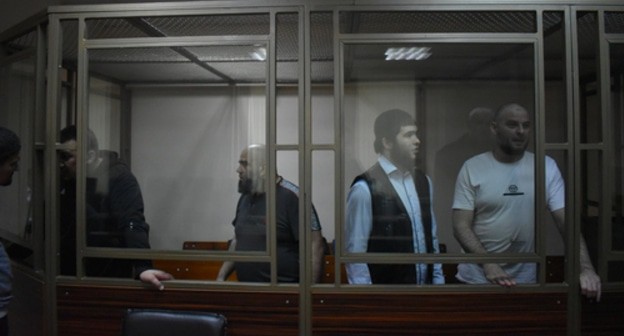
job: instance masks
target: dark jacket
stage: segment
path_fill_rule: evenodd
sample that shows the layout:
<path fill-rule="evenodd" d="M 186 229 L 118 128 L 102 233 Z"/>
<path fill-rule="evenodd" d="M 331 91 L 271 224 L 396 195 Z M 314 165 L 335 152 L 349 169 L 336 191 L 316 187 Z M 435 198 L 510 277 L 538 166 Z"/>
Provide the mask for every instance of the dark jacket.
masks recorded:
<path fill-rule="evenodd" d="M 141 191 L 136 179 L 127 166 L 118 157 L 114 152 L 102 151 L 100 155 L 103 160 L 94 175 L 87 178 L 86 189 L 86 217 L 87 247 L 149 248 L 149 226 L 146 222 L 143 214 L 144 208 Z M 74 181 L 64 181 L 61 193 L 61 274 L 68 275 L 76 275 L 75 253 L 76 249 L 76 186 Z M 140 260 L 97 258 L 89 258 L 84 265 L 87 276 L 119 277 L 136 277 L 142 271 L 151 267 L 151 262 L 147 260 Z"/>

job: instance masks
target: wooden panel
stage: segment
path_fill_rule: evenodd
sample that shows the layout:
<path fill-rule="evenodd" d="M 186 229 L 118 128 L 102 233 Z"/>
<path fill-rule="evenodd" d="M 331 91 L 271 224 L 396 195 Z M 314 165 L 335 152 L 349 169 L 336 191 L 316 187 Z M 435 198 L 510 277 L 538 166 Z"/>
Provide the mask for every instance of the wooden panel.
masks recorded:
<path fill-rule="evenodd" d="M 166 260 L 154 259 L 153 264 L 154 268 L 165 271 L 173 275 L 176 279 L 193 280 L 215 280 L 222 264 L 222 261 L 176 260 Z M 334 283 L 335 279 L 335 269 L 334 256 L 327 254 L 324 258 L 324 272 L 320 283 Z M 347 283 L 346 271 L 343 264 L 341 267 L 341 283 Z M 237 281 L 235 270 L 227 279 L 229 281 Z"/>
<path fill-rule="evenodd" d="M 603 336 L 624 335 L 624 292 L 602 292 L 601 302 L 595 302 L 583 299 L 581 316 L 582 320 L 582 335 Z"/>
<path fill-rule="evenodd" d="M 334 283 L 335 279 L 335 259 L 333 255 L 324 255 L 324 266 L 323 275 L 321 278 L 321 283 Z M 347 282 L 346 269 L 343 263 L 340 268 L 341 272 L 341 283 L 346 284 Z"/>
<path fill-rule="evenodd" d="M 165 271 L 173 275 L 176 279 L 187 280 L 215 280 L 223 263 L 222 261 L 179 260 L 153 260 L 153 264 L 154 268 Z M 228 250 L 229 246 L 229 241 L 185 241 L 183 244 L 183 250 L 217 250 L 221 251 Z M 235 270 L 228 278 L 229 281 L 237 281 Z"/>
<path fill-rule="evenodd" d="M 160 290 L 99 286 L 73 286 L 65 285 L 58 287 L 58 335 L 87 336 L 119 336 L 121 332 L 122 315 L 127 308 L 154 308 L 209 311 L 222 314 L 228 318 L 228 336 L 265 335 L 269 336 L 280 335 L 298 335 L 298 294 L 274 292 L 214 291 L 208 290 L 172 289 Z"/>
<path fill-rule="evenodd" d="M 425 294 L 403 293 L 367 294 L 336 293 L 313 295 L 313 335 L 566 335 L 566 295 L 561 293 L 507 294 L 476 293 L 472 294 L 444 293 L 429 293 Z"/>
<path fill-rule="evenodd" d="M 313 335 L 537 335 L 566 335 L 567 297 L 565 293 L 430 293 L 397 292 L 393 293 L 325 293 L 313 295 Z M 58 325 L 59 335 L 94 336 L 116 336 L 120 334 L 122 313 L 128 308 L 155 308 L 210 311 L 222 314 L 228 318 L 228 336 L 298 335 L 298 295 L 294 293 L 185 289 L 168 288 L 164 291 L 136 288 L 77 285 L 58 286 Z M 592 304 L 586 301 L 583 307 L 583 335 L 624 335 L 624 320 L 620 317 L 624 307 L 624 293 L 604 293 L 602 302 Z"/>
<path fill-rule="evenodd" d="M 153 260 L 153 267 L 167 272 L 173 275 L 176 279 L 185 280 L 215 280 L 223 262 L 219 261 L 180 260 Z M 233 272 L 228 278 L 229 281 L 237 281 L 236 272 Z"/>
<path fill-rule="evenodd" d="M 225 241 L 185 241 L 183 244 L 183 249 L 186 250 L 228 250 L 229 246 L 229 242 Z"/>

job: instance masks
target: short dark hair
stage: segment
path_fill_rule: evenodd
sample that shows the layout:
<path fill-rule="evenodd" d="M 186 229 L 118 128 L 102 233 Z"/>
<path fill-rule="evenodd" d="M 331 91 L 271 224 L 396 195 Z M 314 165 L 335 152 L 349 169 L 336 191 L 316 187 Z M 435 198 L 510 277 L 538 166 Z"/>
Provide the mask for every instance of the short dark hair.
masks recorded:
<path fill-rule="evenodd" d="M 18 154 L 21 148 L 21 143 L 19 137 L 12 131 L 4 127 L 0 126 L 0 163 L 4 163 L 10 158 Z"/>
<path fill-rule="evenodd" d="M 77 140 L 77 129 L 75 125 L 70 125 L 61 130 L 60 135 L 60 142 L 63 143 L 67 141 L 73 140 Z M 99 149 L 99 145 L 96 137 L 94 133 L 91 129 L 88 129 L 88 149 L 93 150 L 97 152 Z"/>
<path fill-rule="evenodd" d="M 396 109 L 391 109 L 380 114 L 376 119 L 374 125 L 374 135 L 375 133 L 374 149 L 376 153 L 381 153 L 383 149 L 383 144 L 382 139 L 386 138 L 392 141 L 400 131 L 401 127 L 415 125 L 415 118 L 404 110 Z"/>

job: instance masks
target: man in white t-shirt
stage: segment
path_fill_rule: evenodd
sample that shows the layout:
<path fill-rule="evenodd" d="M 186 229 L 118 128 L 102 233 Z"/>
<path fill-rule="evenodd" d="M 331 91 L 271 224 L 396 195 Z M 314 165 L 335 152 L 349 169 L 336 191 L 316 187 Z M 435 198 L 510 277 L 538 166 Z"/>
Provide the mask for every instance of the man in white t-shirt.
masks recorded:
<path fill-rule="evenodd" d="M 496 145 L 492 151 L 477 155 L 465 162 L 457 178 L 453 208 L 453 221 L 454 235 L 466 253 L 534 253 L 535 224 L 534 219 L 535 210 L 534 179 L 534 154 L 526 151 L 530 137 L 531 124 L 529 114 L 525 108 L 513 103 L 502 106 L 496 113 L 490 129 L 496 140 Z M 463 263 L 458 266 L 457 278 L 463 282 L 473 284 L 492 283 L 509 287 L 521 283 L 536 283 L 536 265 L 532 263 L 487 263 L 482 265 Z M 565 196 L 563 180 L 555 162 L 551 157 L 545 157 L 546 203 L 560 232 L 563 234 L 565 222 Z M 580 259 L 581 263 L 580 283 L 583 294 L 590 298 L 600 299 L 601 290 L 600 279 L 595 272 L 588 254 L 585 242 L 581 239 Z"/>

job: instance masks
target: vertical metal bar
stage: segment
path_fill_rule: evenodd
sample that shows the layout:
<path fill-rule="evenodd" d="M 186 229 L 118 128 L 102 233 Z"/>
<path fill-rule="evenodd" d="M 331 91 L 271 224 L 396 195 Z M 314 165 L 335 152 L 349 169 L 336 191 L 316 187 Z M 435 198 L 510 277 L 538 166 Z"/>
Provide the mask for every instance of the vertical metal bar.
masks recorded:
<path fill-rule="evenodd" d="M 88 97 L 89 85 L 87 59 L 87 51 L 84 43 L 86 30 L 86 26 L 84 18 L 78 19 L 78 49 L 77 54 L 78 60 L 76 93 L 77 99 L 76 124 L 77 128 L 77 146 L 76 150 L 77 156 L 76 187 L 76 244 L 77 248 L 76 255 L 76 274 L 79 278 L 85 275 L 82 261 L 85 247 L 86 247 L 86 213 L 85 209 L 86 181 L 86 165 L 88 133 Z"/>
<path fill-rule="evenodd" d="M 335 244 L 334 248 L 335 260 L 334 266 L 335 282 L 335 286 L 340 287 L 341 281 L 341 257 L 343 253 L 342 248 L 342 224 L 345 217 L 344 210 L 344 205 L 342 201 L 344 192 L 343 174 L 345 161 L 344 156 L 343 124 L 344 117 L 342 112 L 344 87 L 343 89 L 343 76 L 342 72 L 344 67 L 339 37 L 339 10 L 333 10 L 332 27 L 333 35 L 334 89 L 334 128 L 335 140 L 338 144 L 335 154 L 335 169 L 335 210 Z"/>
<path fill-rule="evenodd" d="M 574 335 L 580 331 L 580 297 L 578 292 L 579 282 L 578 276 L 580 267 L 580 229 L 581 207 L 576 205 L 581 203 L 582 198 L 581 191 L 581 170 L 580 107 L 580 77 L 578 71 L 579 67 L 578 32 L 576 8 L 572 8 L 567 18 L 566 26 L 566 35 L 568 39 L 566 46 L 566 73 L 572 74 L 572 78 L 568 80 L 568 92 L 572 92 L 572 105 L 573 111 L 569 138 L 572 139 L 574 149 L 568 162 L 570 170 L 569 176 L 573 176 L 572 188 L 567 189 L 567 204 L 572 205 L 566 207 L 566 225 L 565 254 L 567 258 L 565 277 L 569 285 L 568 291 L 567 320 L 567 335 Z M 568 112 L 568 123 L 570 123 L 570 117 Z"/>
<path fill-rule="evenodd" d="M 59 104 L 58 100 L 61 92 L 59 84 L 59 74 L 62 40 L 60 23 L 56 15 L 50 15 L 48 34 L 48 51 L 46 115 L 46 130 L 44 160 L 45 197 L 47 204 L 45 211 L 45 235 L 49 238 L 44 241 L 45 255 L 46 255 L 44 272 L 45 276 L 45 294 L 47 298 L 44 308 L 44 313 L 46 326 L 44 329 L 47 336 L 57 336 L 57 309 L 56 280 L 57 264 L 58 264 L 56 243 L 58 239 L 58 206 L 57 192 L 58 188 L 56 176 L 57 169 L 56 156 L 56 123 Z"/>
<path fill-rule="evenodd" d="M 31 201 L 34 206 L 32 209 L 33 222 L 38 223 L 32 228 L 34 245 L 33 250 L 35 251 L 34 258 L 34 268 L 37 270 L 45 269 L 45 255 L 41 245 L 44 243 L 45 232 L 44 218 L 45 190 L 38 190 L 45 187 L 45 167 L 42 172 L 37 164 L 37 158 L 40 152 L 40 148 L 37 144 L 37 140 L 41 140 L 41 131 L 46 131 L 41 126 L 39 118 L 45 118 L 46 80 L 46 60 L 47 55 L 46 40 L 46 36 L 43 25 L 39 23 L 37 27 L 35 81 L 35 107 L 31 130 L 35 130 L 31 134 L 34 146 L 35 146 L 34 174 L 33 188 L 34 192 Z M 41 164 L 45 165 L 45 160 Z"/>
<path fill-rule="evenodd" d="M 266 148 L 268 152 L 267 167 L 268 177 L 264 183 L 268 183 L 267 194 L 267 214 L 268 232 L 267 251 L 271 258 L 271 265 L 270 269 L 271 277 L 271 284 L 277 284 L 277 266 L 276 245 L 277 241 L 276 228 L 276 216 L 275 212 L 276 208 L 276 146 L 276 41 L 276 13 L 273 9 L 270 13 L 270 25 L 268 55 L 268 80 L 267 122 L 266 129 L 267 143 Z"/>
<path fill-rule="evenodd" d="M 535 174 L 535 186 L 535 214 L 535 252 L 540 256 L 538 282 L 542 287 L 545 283 L 546 274 L 546 231 L 543 208 L 545 202 L 545 152 L 544 148 L 545 142 L 545 104 L 544 51 L 543 26 L 543 11 L 539 9 L 536 13 L 537 25 L 537 43 L 534 44 L 535 48 L 535 86 L 534 91 L 535 97 L 535 111 L 534 116 L 535 124 L 534 128 L 535 132 Z"/>
<path fill-rule="evenodd" d="M 602 185 L 600 205 L 599 211 L 601 220 L 598 226 L 598 242 L 605 242 L 599 245 L 596 256 L 597 272 L 602 279 L 607 280 L 608 257 L 611 247 L 611 231 L 606 229 L 611 227 L 612 219 L 612 203 L 611 190 L 614 180 L 612 167 L 615 165 L 613 161 L 615 157 L 613 150 L 613 137 L 611 125 L 612 123 L 610 112 L 612 111 L 610 97 L 611 87 L 609 43 L 605 36 L 605 11 L 601 9 L 598 14 L 599 50 L 599 57 L 600 63 L 599 68 L 601 113 L 602 125 L 602 148 L 601 165 L 602 171 L 601 173 Z"/>
<path fill-rule="evenodd" d="M 299 200 L 300 208 L 305 210 L 300 212 L 299 227 L 300 235 L 303 239 L 304 254 L 300 254 L 300 265 L 304 265 L 300 278 L 300 302 L 299 309 L 300 323 L 299 334 L 304 335 L 312 335 L 312 298 L 311 287 L 314 283 L 314 262 L 313 258 L 311 222 L 312 214 L 312 188 L 311 177 L 312 173 L 311 126 L 310 70 L 310 39 L 308 39 L 310 28 L 310 21 L 309 8 L 301 7 L 298 13 L 298 35 L 299 39 L 298 50 L 298 71 L 299 115 L 299 144 L 300 149 L 299 172 L 299 180 L 303 181 Z M 300 243 L 300 252 L 302 247 Z"/>

